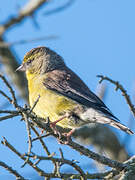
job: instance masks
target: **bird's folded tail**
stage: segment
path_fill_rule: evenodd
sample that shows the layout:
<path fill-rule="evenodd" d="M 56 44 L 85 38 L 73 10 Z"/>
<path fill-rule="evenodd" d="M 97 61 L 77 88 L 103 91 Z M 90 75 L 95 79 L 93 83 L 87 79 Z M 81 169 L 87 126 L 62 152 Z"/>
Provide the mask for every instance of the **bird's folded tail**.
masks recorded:
<path fill-rule="evenodd" d="M 98 123 L 108 124 L 112 126 L 125 132 L 131 135 L 135 134 L 134 133 L 134 132 L 130 130 L 132 129 L 130 129 L 124 125 L 119 122 L 118 122 L 115 120 L 105 117 L 101 117 L 102 119 L 102 120 Z M 104 121 L 103 119 L 104 118 Z"/>

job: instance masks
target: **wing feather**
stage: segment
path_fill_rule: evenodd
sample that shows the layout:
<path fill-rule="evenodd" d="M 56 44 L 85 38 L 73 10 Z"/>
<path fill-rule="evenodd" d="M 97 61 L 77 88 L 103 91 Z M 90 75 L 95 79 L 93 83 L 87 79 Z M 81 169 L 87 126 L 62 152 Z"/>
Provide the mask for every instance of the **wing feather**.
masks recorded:
<path fill-rule="evenodd" d="M 93 108 L 103 113 L 110 118 L 116 121 L 119 121 L 111 112 L 101 100 L 91 91 L 89 89 L 79 77 L 72 71 L 69 68 L 65 67 L 62 69 L 58 69 L 47 73 L 47 77 L 44 81 L 43 83 L 45 87 L 55 92 L 71 99 L 74 101 L 83 105 L 90 108 Z"/>

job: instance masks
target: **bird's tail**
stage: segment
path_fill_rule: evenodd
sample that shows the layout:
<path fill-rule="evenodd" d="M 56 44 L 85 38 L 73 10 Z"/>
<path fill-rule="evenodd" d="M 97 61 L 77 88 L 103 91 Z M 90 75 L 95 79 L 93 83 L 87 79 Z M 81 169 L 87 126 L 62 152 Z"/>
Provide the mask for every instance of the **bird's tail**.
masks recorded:
<path fill-rule="evenodd" d="M 96 123 L 107 124 L 123 131 L 131 135 L 132 134 L 134 134 L 134 132 L 132 131 L 127 127 L 119 122 L 119 120 L 112 115 L 111 117 L 111 115 L 107 115 L 101 112 L 95 110 L 91 108 L 87 109 L 82 115 L 81 113 L 81 119 L 87 119 L 87 123 Z"/>
<path fill-rule="evenodd" d="M 103 122 L 103 125 L 104 124 L 108 124 L 112 126 L 125 132 L 131 135 L 135 134 L 134 133 L 133 131 L 124 125 L 117 121 L 112 119 L 110 119 L 106 117 L 101 117 L 105 119 L 103 121 L 101 119 L 100 123 Z"/>

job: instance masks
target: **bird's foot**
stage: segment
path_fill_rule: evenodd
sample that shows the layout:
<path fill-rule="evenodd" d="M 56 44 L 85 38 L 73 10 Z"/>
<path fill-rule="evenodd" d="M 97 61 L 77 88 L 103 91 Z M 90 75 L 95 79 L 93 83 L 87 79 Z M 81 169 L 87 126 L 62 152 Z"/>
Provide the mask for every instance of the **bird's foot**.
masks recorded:
<path fill-rule="evenodd" d="M 63 133 L 60 138 L 61 139 L 58 139 L 60 144 L 65 144 L 65 145 L 69 143 L 71 140 L 71 136 L 75 130 L 74 127 L 72 130 L 67 133 Z"/>
<path fill-rule="evenodd" d="M 70 131 L 67 133 L 62 133 L 62 134 L 57 130 L 56 125 L 56 124 L 65 118 L 67 118 L 67 115 L 64 116 L 55 121 L 50 123 L 50 126 L 54 133 L 54 134 L 58 135 L 58 142 L 61 144 L 68 144 L 71 139 L 71 136 L 75 130 L 75 128 L 74 128 Z"/>

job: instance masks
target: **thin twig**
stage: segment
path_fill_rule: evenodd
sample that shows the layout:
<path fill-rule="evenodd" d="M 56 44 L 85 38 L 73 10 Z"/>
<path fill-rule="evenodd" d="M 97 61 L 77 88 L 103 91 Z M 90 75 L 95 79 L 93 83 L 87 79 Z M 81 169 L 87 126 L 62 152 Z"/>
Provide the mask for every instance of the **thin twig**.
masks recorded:
<path fill-rule="evenodd" d="M 32 142 L 36 140 L 39 140 L 43 148 L 49 157 L 52 156 L 52 154 L 50 152 L 44 141 L 42 140 L 43 137 L 46 137 L 53 134 L 52 133 L 48 133 L 45 135 L 44 136 L 39 136 L 39 134 L 33 126 L 31 126 L 32 129 L 37 136 L 37 138 L 32 139 Z M 53 162 L 54 166 L 55 167 L 57 166 L 55 162 Z M 57 172 L 54 170 L 54 174 Z M 40 161 L 37 161 L 38 164 Z M 54 154 L 53 155 L 54 155 Z M 54 168 L 55 169 L 55 168 Z"/>
<path fill-rule="evenodd" d="M 69 141 L 68 145 L 72 148 L 77 151 L 82 155 L 84 155 L 88 157 L 88 158 L 92 158 L 92 159 L 97 161 L 105 165 L 107 165 L 118 170 L 123 170 L 126 166 L 126 165 L 117 161 L 113 160 L 110 159 L 104 156 L 102 156 L 92 151 L 91 151 L 83 146 L 78 144 L 75 142 L 74 143 L 71 139 L 71 141 Z"/>
<path fill-rule="evenodd" d="M 15 95 L 15 93 L 13 89 L 4 76 L 0 74 L 0 78 L 1 78 L 8 88 L 11 94 L 12 98 L 12 103 L 16 108 L 17 106 L 17 101 Z"/>
<path fill-rule="evenodd" d="M 82 167 L 81 169 L 80 167 L 76 165 L 75 161 L 72 160 L 71 163 L 72 161 L 72 165 L 70 166 L 74 167 L 74 169 L 80 173 L 81 177 L 81 179 L 85 179 L 84 180 L 86 179 L 86 176 L 83 170 L 82 171 Z M 64 155 L 61 148 L 59 148 L 60 153 L 61 157 L 62 161 L 63 159 L 63 164 L 65 164 L 64 161 L 65 160 Z M 76 166 L 74 166 L 75 163 Z M 62 162 L 61 161 L 61 163 L 62 163 Z"/>
<path fill-rule="evenodd" d="M 23 40 L 11 42 L 0 42 L 0 48 L 5 48 L 10 47 L 16 45 L 24 44 L 28 43 L 32 43 L 43 40 L 51 40 L 58 39 L 58 36 L 52 35 L 48 36 L 45 36 L 37 38 L 30 39 L 26 40 Z"/>
<path fill-rule="evenodd" d="M 52 14 L 60 12 L 66 9 L 72 5 L 75 1 L 76 0 L 70 0 L 63 5 L 59 7 L 45 12 L 44 15 L 48 15 L 46 16 L 51 15 L 52 15 Z"/>
<path fill-rule="evenodd" d="M 2 94 L 12 105 L 12 99 L 8 96 L 2 91 L 0 89 L 0 94 Z"/>
<path fill-rule="evenodd" d="M 49 132 L 49 133 L 44 134 L 46 135 L 39 136 L 35 138 L 32 139 L 32 143 L 33 142 L 37 140 L 42 139 L 49 136 L 55 134 L 53 132 Z"/>
<path fill-rule="evenodd" d="M 117 161 L 112 160 L 104 156 L 102 156 L 96 153 L 91 151 L 83 146 L 80 145 L 72 141 L 71 142 L 70 140 L 68 145 L 72 148 L 84 155 L 97 161 L 101 163 L 109 166 L 120 170 L 126 168 L 124 167 L 126 166 L 121 163 Z M 40 122 L 40 120 L 35 116 L 33 115 L 35 114 L 29 114 L 25 109 L 24 113 L 25 113 L 29 116 L 27 117 L 31 117 L 36 124 L 37 122 L 37 126 L 38 126 L 44 129 L 44 127 Z M 53 134 L 53 136 L 57 137 L 58 136 L 57 134 Z M 62 139 L 64 139 L 64 136 L 62 136 Z M 44 123 L 45 126 L 46 123 Z M 49 130 L 47 129 L 45 129 L 45 130 Z M 22 110 L 23 112 L 23 109 Z"/>
<path fill-rule="evenodd" d="M 61 148 L 59 148 L 61 159 L 64 159 L 64 156 Z"/>
<path fill-rule="evenodd" d="M 100 83 L 104 80 L 106 80 L 110 82 L 115 85 L 116 85 L 115 91 L 116 89 L 116 92 L 119 88 L 120 90 L 121 91 L 123 96 L 124 96 L 126 101 L 129 106 L 130 109 L 134 116 L 135 116 L 135 106 L 133 105 L 129 95 L 128 96 L 127 92 L 123 86 L 117 81 L 115 81 L 111 79 L 106 76 L 100 75 L 98 75 L 96 76 L 102 79 L 98 82 Z"/>
<path fill-rule="evenodd" d="M 1 121 L 12 118 L 16 116 L 19 116 L 20 115 L 18 111 L 13 111 L 9 110 L 11 111 L 7 110 L 0 110 L 0 114 L 11 114 L 9 115 L 8 115 L 0 117 L 0 121 Z"/>
<path fill-rule="evenodd" d="M 125 167 L 125 165 L 117 161 L 113 160 L 110 159 L 104 156 L 98 154 L 92 151 L 91 151 L 83 146 L 80 145 L 72 141 L 68 141 L 70 142 L 66 145 L 68 145 L 72 148 L 84 155 L 103 164 L 104 164 L 117 169 L 120 170 L 124 169 Z M 34 118 L 34 121 L 37 125 L 38 126 L 44 129 L 44 126 L 41 126 L 43 125 L 39 122 L 41 121 Z M 58 135 L 57 134 L 53 134 L 53 136 L 58 138 Z M 61 138 L 63 139 L 66 137 L 62 135 L 61 134 Z M 45 122 L 44 124 L 46 124 Z M 46 130 L 48 130 L 47 128 Z"/>
<path fill-rule="evenodd" d="M 34 127 L 31 127 L 34 132 L 37 136 L 37 138 L 35 138 L 36 141 L 38 138 L 43 148 L 49 157 L 50 153 L 51 154 L 48 149 L 46 145 L 45 144 L 45 143 L 39 135 L 39 134 Z M 34 140 L 34 139 L 32 139 L 32 143 Z"/>
<path fill-rule="evenodd" d="M 66 164 L 68 164 L 75 168 L 81 175 L 84 180 L 87 176 L 83 171 L 74 161 L 66 160 L 63 155 L 62 150 L 60 151 L 61 153 L 61 158 L 57 158 L 53 157 L 55 155 L 50 153 L 48 149 L 46 149 L 46 146 L 42 139 L 43 138 L 40 138 L 38 133 L 35 134 L 38 136 L 38 137 L 48 156 L 49 157 L 44 157 L 41 159 L 42 156 L 35 155 L 31 155 L 31 151 L 32 143 L 30 128 L 28 118 L 31 118 L 32 121 L 30 122 L 37 124 L 38 127 L 40 127 L 48 132 L 50 132 L 50 128 L 44 119 L 40 118 L 37 117 L 32 111 L 25 107 L 25 108 L 20 107 L 16 104 L 18 103 L 16 101 L 14 106 L 16 109 L 18 113 L 18 115 L 20 115 L 25 119 L 26 123 L 27 130 L 28 134 L 29 142 L 29 146 L 27 156 L 27 158 L 25 157 L 21 154 L 5 139 L 4 140 L 2 143 L 8 147 L 10 149 L 28 164 L 31 166 L 42 176 L 51 178 L 52 177 L 58 177 L 60 178 L 65 177 L 68 175 L 66 174 L 62 174 L 60 171 L 60 169 L 61 165 Z M 112 160 L 104 156 L 102 156 L 94 152 L 93 152 L 86 148 L 76 143 L 71 140 L 68 144 L 70 147 L 84 155 L 91 159 L 91 158 L 101 163 L 109 166 L 114 168 L 119 172 L 127 169 L 128 165 L 125 163 L 121 163 L 117 161 Z M 35 157 L 40 160 L 51 160 L 54 164 L 55 167 L 57 167 L 57 174 L 56 171 L 53 173 L 46 173 L 41 169 L 36 166 L 30 159 L 30 158 Z M 15 115 L 16 114 L 12 114 L 11 113 L 10 111 L 1 111 L 1 113 L 7 113 L 12 115 L 8 116 Z M 56 134 L 51 134 L 55 137 L 58 137 L 58 135 Z M 36 105 L 38 101 L 37 101 L 34 106 Z M 64 139 L 64 136 L 61 137 Z M 35 162 L 38 163 L 39 163 L 39 161 Z M 12 98 L 14 99 L 13 95 Z"/>
<path fill-rule="evenodd" d="M 18 111 L 8 110 L 0 110 L 1 115 L 3 113 L 8 113 L 6 114 L 10 113 L 8 114 L 14 114 L 12 115 L 16 114 L 14 115 L 18 114 Z"/>
<path fill-rule="evenodd" d="M 27 180 L 22 176 L 15 170 L 11 167 L 9 166 L 5 163 L 4 162 L 0 161 L 0 166 L 7 170 L 8 171 L 16 177 L 16 179 L 21 180 Z"/>
<path fill-rule="evenodd" d="M 0 121 L 1 121 L 13 118 L 14 117 L 19 116 L 19 114 L 15 114 L 13 115 L 9 115 L 1 117 L 0 116 Z"/>
<path fill-rule="evenodd" d="M 79 172 L 81 176 L 85 179 L 85 174 L 83 170 L 75 163 L 74 162 L 64 158 L 59 158 L 51 157 L 47 157 L 35 155 L 30 155 L 30 157 L 32 157 L 34 159 L 45 160 L 49 160 L 60 163 L 65 164 L 67 164 L 71 166 L 77 171 Z"/>
<path fill-rule="evenodd" d="M 32 15 L 35 11 L 45 3 L 48 1 L 46 0 L 35 0 L 37 1 L 30 0 L 20 11 L 18 16 L 14 17 L 13 17 L 10 19 L 4 24 L 0 26 L 0 35 L 2 35 L 7 29 L 15 24 L 19 23 L 25 18 Z"/>
<path fill-rule="evenodd" d="M 80 174 L 69 174 L 61 173 L 59 177 L 57 174 L 51 173 L 46 173 L 41 169 L 34 164 L 33 165 L 32 161 L 28 160 L 28 162 L 27 162 L 35 171 L 39 173 L 40 177 L 41 176 L 52 178 L 71 178 L 72 176 L 72 179 L 80 179 Z M 101 173 L 89 174 L 88 172 L 86 175 L 87 179 L 96 179 L 100 178 L 100 179 L 106 176 L 111 173 L 112 174 L 114 172 L 116 174 L 120 173 L 118 172 L 120 171 L 107 171 L 109 172 Z M 23 160 L 25 161 L 27 159 L 18 151 L 4 138 L 3 139 L 2 144 L 6 146 L 7 147 L 18 156 Z"/>
<path fill-rule="evenodd" d="M 28 148 L 28 155 L 30 155 L 32 147 L 32 140 L 31 135 L 30 124 L 28 118 L 28 116 L 27 115 L 23 113 L 23 117 L 26 123 L 26 127 L 28 136 L 28 145 L 29 143 Z M 29 159 L 29 156 L 27 156 L 26 160 L 22 166 L 23 167 L 26 165 Z"/>
<path fill-rule="evenodd" d="M 25 155 L 23 155 L 18 151 L 7 141 L 5 137 L 3 137 L 3 141 L 0 142 L 7 147 L 18 156 L 23 160 L 26 161 L 26 158 L 23 156 Z M 28 160 L 27 163 L 39 173 L 39 175 L 44 176 L 48 176 L 48 173 L 46 173 L 41 169 L 34 164 L 33 165 L 32 161 Z"/>
<path fill-rule="evenodd" d="M 31 108 L 29 113 L 31 113 L 37 104 L 40 98 L 40 96 L 39 94 L 36 100 Z"/>

